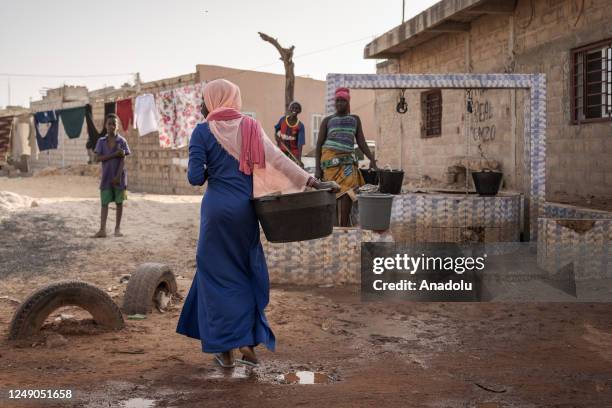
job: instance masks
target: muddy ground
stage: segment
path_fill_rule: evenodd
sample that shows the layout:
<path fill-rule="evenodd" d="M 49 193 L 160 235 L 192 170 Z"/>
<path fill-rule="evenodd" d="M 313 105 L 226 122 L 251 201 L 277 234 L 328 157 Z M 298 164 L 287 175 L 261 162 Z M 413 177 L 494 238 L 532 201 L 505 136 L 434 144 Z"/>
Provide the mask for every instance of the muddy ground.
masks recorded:
<path fill-rule="evenodd" d="M 237 368 L 228 372 L 216 367 L 209 355 L 201 353 L 199 342 L 174 334 L 181 303 L 165 313 L 155 312 L 144 320 L 126 320 L 125 330 L 97 334 L 84 313 L 74 308 L 54 311 L 41 335 L 27 342 L 11 343 L 6 340 L 8 326 L 19 301 L 41 285 L 63 279 L 80 279 L 96 284 L 121 304 L 126 285 L 118 279 L 144 261 L 167 262 L 178 276 L 179 291 L 185 296 L 194 272 L 194 250 L 198 231 L 199 197 L 131 194 L 125 209 L 124 238 L 89 239 L 96 229 L 99 211 L 95 178 L 63 175 L 22 179 L 0 179 L 0 189 L 34 197 L 37 206 L 6 210 L 0 222 L 0 406 L 133 407 L 291 407 L 295 406 L 338 407 L 612 407 L 612 307 L 607 304 L 543 304 L 361 303 L 358 287 L 273 287 L 267 314 L 277 337 L 277 352 L 259 351 L 264 364 L 254 369 Z M 71 401 L 17 401 L 8 399 L 10 389 L 69 389 L 74 393 Z M 291 384 L 289 374 L 307 370 L 324 374 L 315 378 L 325 383 L 311 385 Z M 55 333 L 63 334 L 68 343 L 52 347 L 45 341 Z M 75 317 L 56 322 L 60 313 L 71 314 Z M 109 225 L 115 220 L 111 210 Z"/>

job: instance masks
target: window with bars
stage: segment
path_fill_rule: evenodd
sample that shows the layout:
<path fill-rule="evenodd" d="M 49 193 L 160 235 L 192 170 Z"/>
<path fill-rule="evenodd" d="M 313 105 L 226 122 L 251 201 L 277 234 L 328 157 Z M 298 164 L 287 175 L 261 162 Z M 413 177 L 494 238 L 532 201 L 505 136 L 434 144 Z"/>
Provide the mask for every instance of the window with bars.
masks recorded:
<path fill-rule="evenodd" d="M 578 48 L 572 50 L 572 123 L 577 124 L 587 122 L 612 121 L 612 38 L 597 43 Z"/>
<path fill-rule="evenodd" d="M 432 90 L 421 93 L 421 102 L 423 119 L 423 123 L 421 135 L 423 138 L 427 138 L 441 136 L 442 112 L 442 95 L 441 90 Z"/>

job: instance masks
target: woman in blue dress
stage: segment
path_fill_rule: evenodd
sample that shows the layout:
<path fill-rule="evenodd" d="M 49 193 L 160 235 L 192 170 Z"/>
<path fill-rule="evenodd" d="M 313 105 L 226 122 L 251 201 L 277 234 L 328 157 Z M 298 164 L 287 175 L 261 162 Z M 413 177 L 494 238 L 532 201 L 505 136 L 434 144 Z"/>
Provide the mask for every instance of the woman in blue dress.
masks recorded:
<path fill-rule="evenodd" d="M 274 352 L 275 337 L 263 312 L 269 301 L 269 277 L 260 238 L 259 225 L 251 198 L 275 192 L 289 193 L 303 190 L 307 187 L 339 189 L 334 182 L 321 182 L 311 177 L 282 153 L 267 137 L 258 122 L 240 113 L 241 104 L 240 89 L 227 80 L 214 80 L 205 86 L 203 112 L 208 120 L 197 126 L 192 134 L 189 147 L 188 180 L 193 185 L 202 185 L 208 180 L 208 185 L 202 201 L 200 229 L 196 258 L 196 272 L 178 323 L 177 333 L 201 340 L 203 352 L 215 354 L 215 360 L 223 367 L 234 367 L 233 349 L 238 349 L 243 354 L 239 362 L 252 365 L 259 363 L 254 348 L 261 343 Z"/>

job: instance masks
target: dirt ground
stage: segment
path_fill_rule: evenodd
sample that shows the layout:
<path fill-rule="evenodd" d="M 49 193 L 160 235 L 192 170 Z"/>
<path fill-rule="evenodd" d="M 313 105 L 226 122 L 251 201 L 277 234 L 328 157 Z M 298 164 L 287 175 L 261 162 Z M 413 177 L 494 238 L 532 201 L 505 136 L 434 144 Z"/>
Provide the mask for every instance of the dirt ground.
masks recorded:
<path fill-rule="evenodd" d="M 277 352 L 259 351 L 264 364 L 254 370 L 241 367 L 226 372 L 213 364 L 211 356 L 201 353 L 199 342 L 174 334 L 181 304 L 164 313 L 155 312 L 143 320 L 127 320 L 122 331 L 92 334 L 88 321 L 54 321 L 60 312 L 72 314 L 77 318 L 86 316 L 73 308 L 54 312 L 41 335 L 24 344 L 7 342 L 8 326 L 19 302 L 39 286 L 64 279 L 81 279 L 99 286 L 121 304 L 126 284 L 118 282 L 121 275 L 132 272 L 140 263 L 154 261 L 168 263 L 178 277 L 179 291 L 185 295 L 193 277 L 200 197 L 130 194 L 125 210 L 123 238 L 89 239 L 98 226 L 99 209 L 96 178 L 85 176 L 53 175 L 23 179 L 0 179 L 0 190 L 28 196 L 35 200 L 13 200 L 0 210 L 0 406 L 89 407 L 290 407 L 294 406 L 339 407 L 601 407 L 612 406 L 612 319 L 609 304 L 550 303 L 546 304 L 361 303 L 358 287 L 273 287 L 267 314 L 277 338 Z M 10 389 L 35 389 L 72 390 L 72 400 L 20 401 L 8 399 Z M 302 371 L 318 372 L 321 385 L 289 384 L 290 374 Z M 50 348 L 44 340 L 56 331 L 68 339 L 65 345 Z M 113 225 L 115 211 L 111 211 L 109 225 Z"/>

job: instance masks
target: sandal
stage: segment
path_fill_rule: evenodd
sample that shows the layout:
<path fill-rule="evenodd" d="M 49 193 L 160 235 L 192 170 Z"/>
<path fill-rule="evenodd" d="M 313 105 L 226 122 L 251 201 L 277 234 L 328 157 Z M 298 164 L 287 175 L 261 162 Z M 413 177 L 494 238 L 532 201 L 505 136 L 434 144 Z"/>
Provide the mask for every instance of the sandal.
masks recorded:
<path fill-rule="evenodd" d="M 234 368 L 235 366 L 235 362 L 231 351 L 227 351 L 229 352 L 217 353 L 215 355 L 215 361 L 223 368 Z"/>
<path fill-rule="evenodd" d="M 239 349 L 242 354 L 242 358 L 240 359 L 236 359 L 236 361 L 242 364 L 248 365 L 251 366 L 257 366 L 259 365 L 259 361 L 256 356 L 253 346 L 244 346 L 239 348 Z"/>

